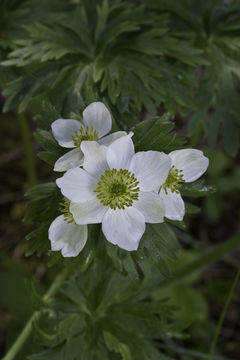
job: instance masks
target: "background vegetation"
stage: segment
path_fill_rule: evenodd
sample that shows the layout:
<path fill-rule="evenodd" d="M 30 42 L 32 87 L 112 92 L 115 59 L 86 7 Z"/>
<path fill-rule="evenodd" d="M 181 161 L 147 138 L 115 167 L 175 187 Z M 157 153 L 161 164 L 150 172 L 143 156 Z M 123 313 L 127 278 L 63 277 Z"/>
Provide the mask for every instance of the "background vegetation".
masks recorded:
<path fill-rule="evenodd" d="M 0 5 L 0 40 L 1 132 L 2 155 L 0 161 L 1 172 L 0 315 L 0 344 L 2 357 L 8 351 L 34 310 L 50 311 L 52 318 L 35 319 L 33 332 L 15 358 L 32 360 L 77 359 L 170 359 L 193 360 L 197 359 L 238 360 L 240 351 L 239 304 L 239 288 L 237 284 L 240 263 L 239 208 L 239 143 L 240 1 L 209 0 L 127 1 L 43 0 L 1 0 Z M 59 116 L 78 118 L 83 108 L 93 100 L 105 101 L 114 116 L 114 128 L 129 129 L 152 117 L 168 114 L 157 120 L 157 129 L 163 136 L 150 144 L 151 137 L 141 139 L 141 127 L 136 127 L 136 142 L 142 150 L 156 146 L 163 148 L 163 138 L 168 134 L 165 151 L 169 151 L 183 143 L 203 150 L 210 160 L 210 166 L 205 177 L 208 188 L 201 184 L 194 188 L 184 190 L 190 204 L 183 223 L 174 224 L 174 234 L 164 233 L 160 259 L 148 259 L 146 263 L 137 258 L 122 258 L 109 247 L 107 259 L 102 255 L 103 249 L 90 244 L 80 259 L 81 270 L 50 304 L 43 297 L 62 268 L 71 269 L 71 262 L 62 262 L 60 254 L 50 255 L 46 231 L 49 217 L 54 216 L 56 209 L 52 207 L 58 196 L 51 187 L 29 189 L 34 185 L 54 181 L 56 177 L 52 170 L 52 164 L 62 153 L 49 133 L 49 124 Z M 113 314 L 111 322 L 96 324 L 85 315 L 80 319 L 74 317 L 76 305 L 90 303 L 95 312 L 96 297 L 106 313 Z M 75 321 L 88 324 L 84 340 L 76 337 Z M 136 263 L 140 264 L 147 281 L 142 285 L 136 284 Z M 129 319 L 119 316 L 127 310 L 136 318 L 131 329 Z M 137 329 L 145 340 L 138 349 L 138 338 L 133 336 Z M 124 336 L 115 329 L 119 326 L 129 330 Z M 152 276 L 154 265 L 158 268 L 157 280 Z M 169 132 L 175 123 L 176 138 Z M 119 265 L 125 274 L 124 281 L 119 274 Z M 91 247 L 96 248 L 96 255 L 90 254 Z M 154 323 L 158 312 L 161 323 Z M 95 255 L 103 261 L 94 261 L 90 264 Z M 153 347 L 147 337 L 155 338 Z M 146 306 L 138 305 L 143 298 Z M 117 270 L 111 276 L 113 264 Z M 168 241 L 164 248 L 164 235 Z M 26 204 L 25 192 L 30 203 Z M 46 209 L 53 209 L 50 216 Z M 78 283 L 78 291 L 72 287 Z M 99 230 L 92 228 L 93 233 Z"/>

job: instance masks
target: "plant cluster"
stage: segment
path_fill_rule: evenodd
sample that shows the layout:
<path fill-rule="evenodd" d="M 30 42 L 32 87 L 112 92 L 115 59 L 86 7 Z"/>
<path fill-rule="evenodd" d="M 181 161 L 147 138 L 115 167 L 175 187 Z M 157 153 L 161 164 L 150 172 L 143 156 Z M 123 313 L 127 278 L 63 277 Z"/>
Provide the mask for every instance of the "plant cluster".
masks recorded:
<path fill-rule="evenodd" d="M 173 341 L 187 337 L 186 330 L 193 320 L 189 315 L 179 316 L 181 306 L 169 301 L 169 297 L 181 294 L 178 288 L 171 285 L 173 263 L 178 261 L 180 248 L 175 229 L 185 230 L 184 215 L 199 212 L 198 207 L 186 201 L 185 197 L 209 196 L 215 190 L 199 179 L 208 167 L 208 160 L 202 151 L 188 148 L 196 147 L 202 134 L 213 148 L 219 140 L 220 128 L 225 151 L 232 156 L 236 155 L 238 147 L 239 105 L 238 99 L 240 8 L 239 1 L 169 1 L 85 0 L 23 1 L 11 0 L 1 2 L 0 41 L 0 83 L 5 98 L 4 111 L 27 112 L 34 115 L 37 125 L 35 138 L 43 150 L 37 155 L 52 167 L 49 182 L 32 187 L 27 192 L 28 210 L 24 220 L 33 223 L 34 230 L 26 236 L 30 242 L 25 254 L 43 256 L 50 265 L 63 270 L 43 298 L 33 291 L 36 310 L 23 334 L 27 337 L 32 326 L 35 341 L 41 346 L 40 352 L 26 357 L 31 360 L 135 360 L 174 360 L 179 354 Z M 187 135 L 192 137 L 189 146 L 187 136 L 178 136 L 174 130 L 174 117 L 179 114 L 187 119 L 188 124 Z M 179 281 L 191 301 L 199 297 L 198 293 Z M 3 360 L 12 360 L 19 348 L 12 348 Z M 233 239 L 231 250 L 239 244 L 239 240 Z M 17 346 L 26 340 L 21 335 Z"/>

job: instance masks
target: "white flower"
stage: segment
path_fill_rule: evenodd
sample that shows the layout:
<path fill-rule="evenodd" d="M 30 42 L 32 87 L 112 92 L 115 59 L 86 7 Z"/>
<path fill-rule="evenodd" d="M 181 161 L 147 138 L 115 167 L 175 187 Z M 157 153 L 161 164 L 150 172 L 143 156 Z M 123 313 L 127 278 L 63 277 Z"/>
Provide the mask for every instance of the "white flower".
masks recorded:
<path fill-rule="evenodd" d="M 69 206 L 70 202 L 67 200 L 60 204 L 63 206 L 63 210 L 64 214 L 57 217 L 51 224 L 49 228 L 48 233 L 49 239 L 51 243 L 51 251 L 57 251 L 61 250 L 61 252 L 64 257 L 75 257 L 81 252 L 84 247 L 86 243 L 88 234 L 87 225 L 80 225 L 76 224 L 71 215 L 69 211 Z"/>
<path fill-rule="evenodd" d="M 112 243 L 117 245 L 122 248 L 129 251 L 137 249 L 140 240 L 145 230 L 145 222 L 154 223 L 163 222 L 164 212 L 164 208 L 158 192 L 161 185 L 165 183 L 171 164 L 170 158 L 166 154 L 155 151 L 151 151 L 134 153 L 134 146 L 131 139 L 132 133 L 116 140 L 107 147 L 99 144 L 93 141 L 82 141 L 81 148 L 84 154 L 84 161 L 83 168 L 76 168 L 68 170 L 63 177 L 57 179 L 57 185 L 61 188 L 62 194 L 71 200 L 70 210 L 76 223 L 81 225 L 95 223 L 102 223 L 102 230 L 107 240 Z"/>
<path fill-rule="evenodd" d="M 65 171 L 74 167 L 82 166 L 83 162 L 83 154 L 80 148 L 81 142 L 84 140 L 93 140 L 98 142 L 99 144 L 108 145 L 118 138 L 127 134 L 123 131 L 116 132 L 107 136 L 104 136 L 111 131 L 112 125 L 112 121 L 110 113 L 104 104 L 100 102 L 92 102 L 83 112 L 83 124 L 77 120 L 71 119 L 58 119 L 53 122 L 51 126 L 53 135 L 59 144 L 61 146 L 65 148 L 75 148 L 65 154 L 56 161 L 54 168 L 55 171 Z"/>
<path fill-rule="evenodd" d="M 193 149 L 184 149 L 182 150 L 177 150 L 170 153 L 169 156 L 171 159 L 171 168 L 169 174 L 165 183 L 161 188 L 160 192 L 160 196 L 165 206 L 165 217 L 169 218 L 169 219 L 181 221 L 183 219 L 185 212 L 185 208 L 183 200 L 178 189 L 180 188 L 182 182 L 192 182 L 198 179 L 206 170 L 209 164 L 208 158 L 203 155 L 202 151 Z"/>

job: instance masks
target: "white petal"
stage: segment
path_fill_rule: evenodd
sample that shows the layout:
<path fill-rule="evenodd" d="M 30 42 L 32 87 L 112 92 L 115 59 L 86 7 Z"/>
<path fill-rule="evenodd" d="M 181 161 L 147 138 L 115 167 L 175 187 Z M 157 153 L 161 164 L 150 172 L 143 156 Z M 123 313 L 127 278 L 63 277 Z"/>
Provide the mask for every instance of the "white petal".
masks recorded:
<path fill-rule="evenodd" d="M 97 142 L 93 141 L 83 141 L 81 144 L 81 151 L 82 149 L 84 155 L 84 159 L 83 168 L 89 173 L 95 177 L 98 178 L 103 174 L 105 170 L 109 168 L 107 162 L 106 157 L 107 147 L 102 145 L 99 145 Z"/>
<path fill-rule="evenodd" d="M 79 202 L 84 202 L 89 200 L 95 197 L 94 189 L 97 187 L 97 179 L 89 174 L 84 170 L 80 168 L 74 168 L 69 170 L 60 178 L 56 180 L 57 185 L 61 190 L 62 194 L 67 197 L 70 201 Z"/>
<path fill-rule="evenodd" d="M 94 130 L 96 130 L 98 134 L 98 138 L 102 137 L 111 131 L 112 123 L 111 115 L 109 111 L 103 103 L 99 102 L 94 102 L 87 106 L 87 107 L 83 112 L 83 120 L 84 124 L 90 128 L 93 127 Z"/>
<path fill-rule="evenodd" d="M 103 206 L 96 196 L 95 198 L 83 203 L 77 203 L 71 202 L 70 205 L 70 211 L 72 214 L 74 219 L 77 224 L 84 224 L 101 223 L 104 215 L 108 209 L 108 207 L 107 206 Z"/>
<path fill-rule="evenodd" d="M 79 121 L 71 119 L 58 119 L 53 122 L 51 126 L 53 134 L 53 135 L 59 144 L 61 146 L 67 148 L 74 148 L 75 146 L 73 142 L 72 136 L 73 136 L 75 131 L 80 131 L 78 130 L 84 126 L 79 122 Z"/>
<path fill-rule="evenodd" d="M 183 177 L 186 182 L 190 182 L 194 181 L 200 177 L 206 170 L 208 168 L 209 162 L 208 158 L 204 156 L 202 151 L 194 149 L 185 149 L 181 150 L 177 150 L 170 153 L 169 156 L 171 157 L 172 163 L 178 170 L 183 170 Z"/>
<path fill-rule="evenodd" d="M 140 191 L 139 194 L 139 199 L 134 202 L 133 206 L 143 214 L 145 219 L 145 222 L 150 223 L 159 223 L 163 222 L 164 214 L 165 213 L 163 201 L 161 199 L 159 195 L 153 192 L 144 192 Z"/>
<path fill-rule="evenodd" d="M 107 161 L 110 168 L 110 169 L 114 168 L 118 170 L 122 168 L 123 169 L 128 169 L 129 166 L 132 158 L 134 154 L 134 147 L 133 142 L 131 138 L 133 134 L 134 133 L 131 133 L 127 135 L 120 138 L 116 140 L 108 147 L 107 154 Z"/>
<path fill-rule="evenodd" d="M 154 191 L 158 192 L 160 187 L 165 181 L 168 175 L 169 170 L 171 166 L 171 161 L 168 155 L 164 153 L 155 151 L 148 151 L 144 152 L 139 152 L 134 155 L 131 162 L 129 169 L 135 176 L 139 182 L 140 189 L 143 191 Z"/>
<path fill-rule="evenodd" d="M 184 202 L 180 194 L 178 194 L 175 192 L 171 192 L 170 188 L 169 190 L 168 188 L 168 194 L 166 194 L 164 189 L 162 188 L 160 191 L 160 196 L 164 204 L 165 208 L 165 217 L 174 220 L 182 221 L 185 213 L 185 207 Z"/>
<path fill-rule="evenodd" d="M 102 230 L 107 240 L 113 244 L 117 245 L 121 248 L 130 251 L 137 250 L 140 240 L 145 230 L 145 221 L 144 217 L 138 210 L 133 207 L 128 207 L 123 210 L 115 209 L 117 210 L 109 209 L 104 216 L 102 224 Z"/>
<path fill-rule="evenodd" d="M 77 148 L 68 152 L 61 157 L 57 160 L 54 166 L 54 171 L 60 171 L 58 172 L 66 171 L 72 168 L 81 166 L 83 163 L 83 159 L 84 157 L 82 151 L 78 148 Z"/>
<path fill-rule="evenodd" d="M 119 132 L 115 132 L 109 135 L 105 136 L 97 141 L 101 145 L 109 146 L 113 141 L 117 140 L 117 139 L 127 135 L 128 134 L 124 131 L 117 131 Z"/>
<path fill-rule="evenodd" d="M 64 216 L 60 215 L 50 225 L 48 233 L 51 244 L 51 250 L 56 251 L 61 250 L 62 255 L 65 257 L 74 257 L 78 255 L 86 244 L 87 238 L 88 233 L 86 225 L 77 225 L 74 223 L 68 223 L 64 220 Z"/>

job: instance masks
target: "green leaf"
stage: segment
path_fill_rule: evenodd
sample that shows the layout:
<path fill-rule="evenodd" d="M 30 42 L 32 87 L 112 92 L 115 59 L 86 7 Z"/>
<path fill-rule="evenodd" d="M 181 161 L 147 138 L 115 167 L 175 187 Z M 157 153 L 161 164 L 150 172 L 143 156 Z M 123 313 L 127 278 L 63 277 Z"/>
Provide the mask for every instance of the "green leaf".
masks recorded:
<path fill-rule="evenodd" d="M 159 256 L 166 256 L 172 260 L 176 260 L 179 250 L 179 244 L 176 237 L 174 233 L 170 227 L 167 223 L 162 223 L 160 224 L 147 224 L 145 233 L 141 241 L 143 246 L 147 248 L 151 252 L 152 252 L 152 256 L 156 255 L 151 251 L 151 246 L 154 246 L 155 249 L 158 249 Z"/>
<path fill-rule="evenodd" d="M 48 239 L 48 229 L 51 223 L 59 214 L 59 203 L 62 199 L 62 196 L 60 192 L 55 183 L 46 183 L 44 184 L 40 184 L 33 187 L 27 191 L 26 196 L 28 199 L 28 210 L 24 218 L 24 221 L 32 221 L 36 224 L 36 229 L 26 236 L 26 239 L 31 241 L 25 255 L 31 255 L 36 252 L 39 256 L 43 253 L 48 251 L 50 247 L 50 243 Z"/>
<path fill-rule="evenodd" d="M 50 196 L 54 194 L 58 189 L 56 183 L 50 182 L 48 183 L 40 184 L 33 187 L 28 190 L 25 194 L 26 197 L 30 199 L 35 201 L 37 200 L 41 200 Z"/>
<path fill-rule="evenodd" d="M 146 229 L 140 243 L 140 247 L 136 254 L 141 256 L 134 256 L 136 262 L 146 278 L 154 278 L 156 275 L 159 279 L 159 274 L 164 278 L 168 278 L 170 275 L 170 271 L 168 263 L 169 259 L 176 260 L 178 255 L 179 249 L 179 245 L 174 233 L 166 222 L 160 224 L 146 224 Z"/>
<path fill-rule="evenodd" d="M 69 339 L 65 342 L 65 343 L 53 348 L 49 349 L 37 354 L 33 354 L 33 355 L 26 357 L 30 360 L 85 360 L 82 355 L 82 341 L 81 336 L 76 336 Z"/>
<path fill-rule="evenodd" d="M 120 342 L 117 338 L 110 333 L 106 331 L 104 331 L 104 337 L 106 344 L 109 349 L 109 350 L 113 350 L 120 353 L 122 357 L 122 360 L 132 360 L 132 358 L 130 350 L 126 344 Z"/>
<path fill-rule="evenodd" d="M 31 241 L 25 253 L 26 256 L 30 256 L 34 254 L 35 253 L 39 256 L 50 249 L 50 243 L 48 239 L 48 229 L 50 225 L 49 221 L 48 223 L 42 222 L 42 224 L 33 231 L 27 235 L 26 236 L 26 240 L 31 240 Z"/>
<path fill-rule="evenodd" d="M 62 351 L 62 347 L 60 346 L 61 347 L 57 348 L 46 350 L 40 353 L 31 355 L 27 357 L 27 359 L 32 360 L 63 360 Z"/>
<path fill-rule="evenodd" d="M 52 123 L 54 121 L 59 118 L 61 118 L 61 116 L 57 109 L 48 101 L 46 101 L 46 100 L 42 102 L 42 110 L 40 118 L 39 125 L 41 129 L 48 129 Z"/>
<path fill-rule="evenodd" d="M 193 204 L 187 203 L 185 201 L 185 212 L 189 214 L 196 214 L 200 212 L 200 208 L 197 206 Z"/>
<path fill-rule="evenodd" d="M 36 140 L 40 143 L 44 150 L 50 151 L 54 153 L 62 155 L 64 152 L 53 137 L 51 133 L 45 130 L 38 130 L 35 134 L 35 136 Z"/>
<path fill-rule="evenodd" d="M 142 122 L 131 130 L 134 132 L 133 139 L 136 151 L 145 151 L 149 150 L 162 151 L 167 153 L 174 149 L 179 148 L 183 142 L 183 138 L 176 138 L 175 133 L 171 132 L 174 126 L 174 124 L 169 121 L 170 115 L 166 114 L 161 117 L 156 117 Z"/>
<path fill-rule="evenodd" d="M 120 259 L 119 256 L 118 246 L 114 245 L 107 241 L 105 241 L 106 250 L 109 257 L 112 260 L 113 264 L 118 271 L 120 272 L 124 269 L 122 269 L 122 264 Z"/>
<path fill-rule="evenodd" d="M 43 160 L 47 163 L 53 166 L 54 166 L 55 163 L 59 157 L 60 156 L 56 154 L 48 151 L 42 151 L 37 154 L 39 158 Z"/>
<path fill-rule="evenodd" d="M 183 183 L 182 187 L 180 189 L 181 194 L 185 196 L 191 196 L 196 197 L 194 196 L 200 197 L 209 195 L 215 192 L 215 188 L 212 186 L 208 186 L 204 185 L 204 180 L 197 180 L 197 181 L 190 183 Z"/>

